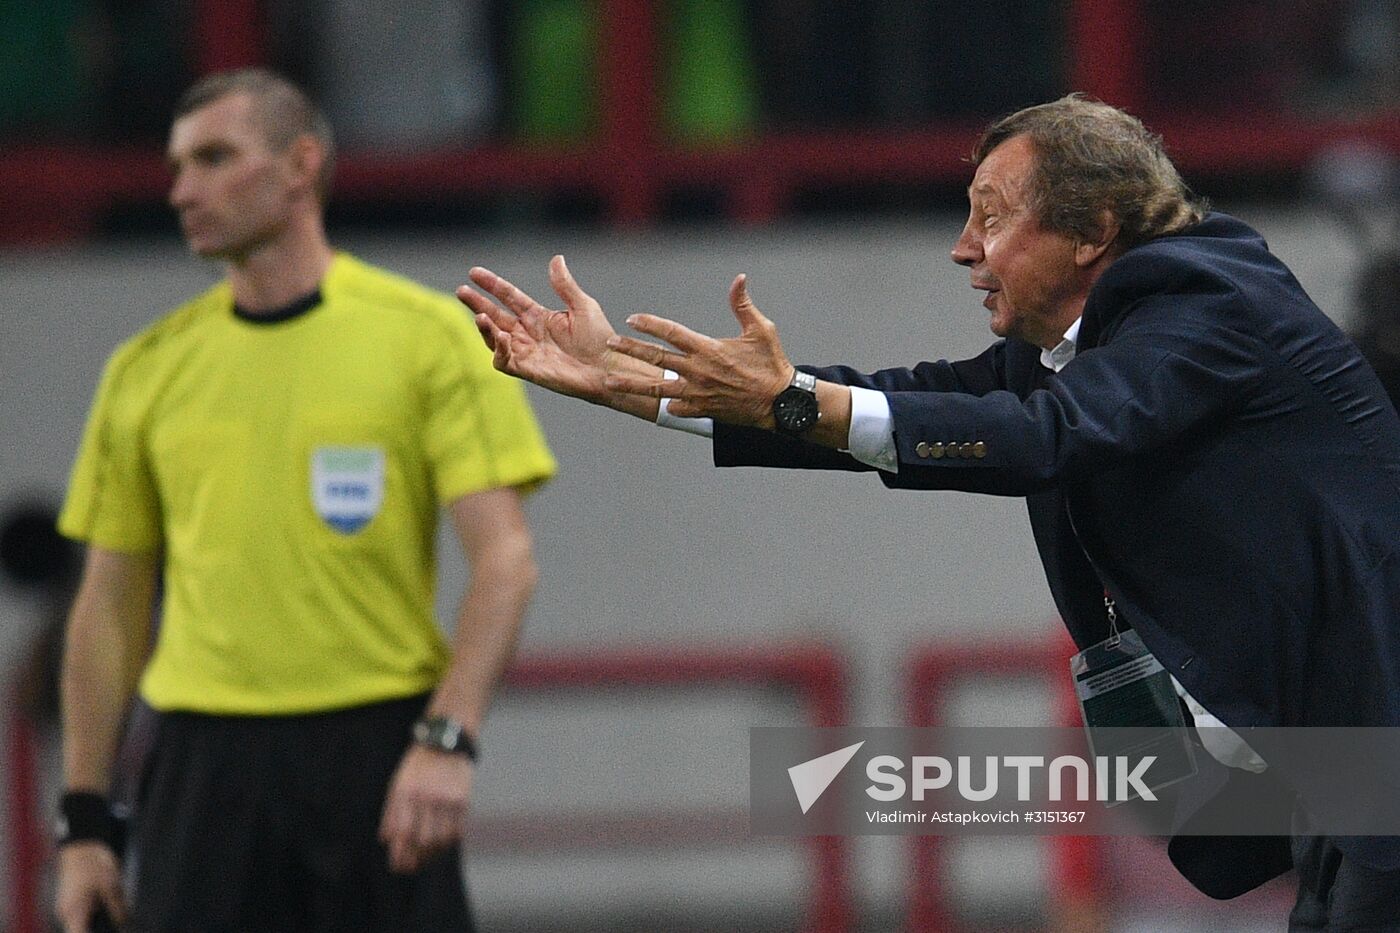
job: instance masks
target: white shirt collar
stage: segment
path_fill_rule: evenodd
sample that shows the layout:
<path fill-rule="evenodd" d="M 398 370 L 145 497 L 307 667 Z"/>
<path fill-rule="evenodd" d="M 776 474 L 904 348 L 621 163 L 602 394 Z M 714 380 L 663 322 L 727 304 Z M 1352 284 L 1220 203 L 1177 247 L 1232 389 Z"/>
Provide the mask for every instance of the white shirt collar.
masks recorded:
<path fill-rule="evenodd" d="M 1053 349 L 1043 349 L 1040 356 L 1040 363 L 1058 374 L 1075 356 L 1077 351 L 1076 342 L 1082 318 L 1077 319 L 1066 331 L 1063 339 Z"/>

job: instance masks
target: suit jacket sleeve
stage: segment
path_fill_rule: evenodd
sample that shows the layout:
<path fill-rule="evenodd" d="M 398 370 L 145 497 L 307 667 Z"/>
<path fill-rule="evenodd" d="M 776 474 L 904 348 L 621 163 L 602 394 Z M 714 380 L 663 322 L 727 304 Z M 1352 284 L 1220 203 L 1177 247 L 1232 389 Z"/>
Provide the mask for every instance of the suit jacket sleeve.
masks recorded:
<path fill-rule="evenodd" d="M 891 487 L 952 489 L 1007 495 L 1025 495 L 1086 476 L 1179 443 L 1189 444 L 1192 432 L 1216 430 L 1225 414 L 1238 409 L 1249 390 L 1264 378 L 1266 350 L 1258 339 L 1228 328 L 1230 299 L 1158 295 L 1141 298 L 1122 318 L 1112 337 L 1095 347 L 1085 349 L 1043 388 L 1020 395 L 1012 391 L 996 391 L 981 395 L 900 391 L 889 393 L 900 472 L 881 476 Z M 920 457 L 916 446 L 921 442 L 964 445 L 981 441 L 984 457 Z"/>
<path fill-rule="evenodd" d="M 1005 387 L 1005 341 L 993 345 L 974 359 L 952 362 L 944 361 L 920 363 L 912 369 L 890 369 L 866 375 L 848 367 L 799 367 L 823 380 L 885 392 L 928 393 L 932 392 L 984 394 Z M 753 466 L 870 471 L 874 469 L 842 452 L 764 430 L 728 425 L 716 422 L 713 444 L 715 466 Z"/>

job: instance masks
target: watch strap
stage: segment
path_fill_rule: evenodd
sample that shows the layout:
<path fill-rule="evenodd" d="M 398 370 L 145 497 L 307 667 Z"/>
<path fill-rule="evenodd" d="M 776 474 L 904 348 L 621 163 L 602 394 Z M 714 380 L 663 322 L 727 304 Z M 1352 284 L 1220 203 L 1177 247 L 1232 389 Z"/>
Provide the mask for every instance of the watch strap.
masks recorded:
<path fill-rule="evenodd" d="M 418 744 L 455 754 L 462 754 L 475 764 L 479 759 L 479 752 L 475 740 L 460 723 L 450 717 L 433 715 L 422 717 L 415 722 L 412 729 L 412 739 Z"/>

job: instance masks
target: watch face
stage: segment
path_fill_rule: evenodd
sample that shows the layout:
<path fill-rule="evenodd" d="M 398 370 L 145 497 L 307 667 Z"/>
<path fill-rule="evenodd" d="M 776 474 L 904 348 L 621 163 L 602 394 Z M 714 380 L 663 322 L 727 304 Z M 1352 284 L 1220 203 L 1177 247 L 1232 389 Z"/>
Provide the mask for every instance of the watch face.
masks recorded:
<path fill-rule="evenodd" d="M 449 751 L 455 751 L 460 745 L 461 729 L 445 719 L 435 717 L 425 720 L 421 720 L 414 725 L 414 737 L 416 741 Z"/>
<path fill-rule="evenodd" d="M 773 411 L 777 428 L 782 432 L 795 434 L 805 432 L 815 425 L 818 419 L 818 407 L 815 393 L 793 386 L 786 389 L 775 398 L 773 405 Z"/>

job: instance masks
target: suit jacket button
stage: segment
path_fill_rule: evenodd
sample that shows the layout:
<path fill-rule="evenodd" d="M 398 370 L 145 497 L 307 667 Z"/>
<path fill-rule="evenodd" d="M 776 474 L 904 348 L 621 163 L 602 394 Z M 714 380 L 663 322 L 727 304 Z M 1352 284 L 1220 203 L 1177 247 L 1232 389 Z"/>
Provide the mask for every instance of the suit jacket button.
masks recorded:
<path fill-rule="evenodd" d="M 981 459 L 985 457 L 987 453 L 987 444 L 982 441 L 973 442 L 972 449 L 972 454 L 974 458 Z"/>
<path fill-rule="evenodd" d="M 928 458 L 930 455 L 930 446 L 927 442 L 921 441 L 915 447 L 915 454 L 921 458 Z"/>
<path fill-rule="evenodd" d="M 945 445 L 942 443 L 936 443 L 930 446 L 929 455 L 934 459 L 941 459 L 945 454 Z"/>
<path fill-rule="evenodd" d="M 970 442 L 965 442 L 959 445 L 957 455 L 964 459 L 970 459 L 973 455 L 973 444 Z"/>

